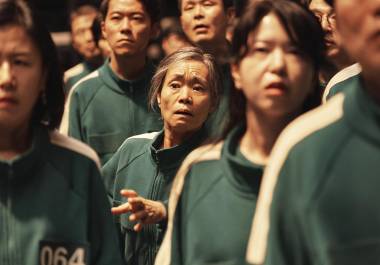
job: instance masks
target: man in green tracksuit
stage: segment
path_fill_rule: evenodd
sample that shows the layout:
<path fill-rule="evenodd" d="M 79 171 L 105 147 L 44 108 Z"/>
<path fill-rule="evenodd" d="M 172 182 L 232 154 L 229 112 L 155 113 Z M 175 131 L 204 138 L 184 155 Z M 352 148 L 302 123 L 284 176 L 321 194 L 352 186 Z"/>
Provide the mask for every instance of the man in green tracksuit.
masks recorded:
<path fill-rule="evenodd" d="M 379 1 L 334 0 L 337 17 L 337 25 L 341 40 L 348 52 L 362 66 L 362 73 L 344 88 L 345 93 L 336 96 L 322 107 L 302 117 L 284 131 L 273 152 L 271 160 L 265 173 L 254 222 L 250 246 L 247 253 L 249 262 L 253 264 L 290 265 L 322 264 L 327 265 L 379 264 L 380 212 L 378 205 L 380 198 L 378 188 L 380 184 L 379 174 L 380 154 L 380 62 L 378 12 L 380 5 Z"/>
<path fill-rule="evenodd" d="M 127 202 L 129 200 L 120 194 L 120 190 L 128 188 L 136 191 L 138 195 L 147 199 L 156 201 L 160 201 L 167 205 L 169 195 L 174 177 L 183 160 L 190 152 L 201 144 L 207 136 L 204 129 L 201 129 L 182 144 L 169 148 L 161 149 L 164 135 L 163 131 L 139 135 L 127 139 L 116 153 L 103 168 L 102 171 L 109 195 L 112 199 L 112 206 L 116 207 Z M 153 265 L 156 254 L 161 243 L 166 229 L 166 219 L 159 224 L 151 225 L 147 225 L 142 231 L 138 232 L 134 231 L 135 222 L 129 220 L 130 214 L 123 214 L 116 217 L 116 221 L 120 236 L 121 247 L 127 264 L 136 264 Z"/>
<path fill-rule="evenodd" d="M 26 153 L 11 161 L 0 160 L 0 264 L 5 265 L 21 264 L 26 265 L 76 264 L 89 265 L 117 265 L 122 264 L 121 255 L 118 248 L 116 231 L 113 224 L 109 206 L 99 172 L 99 161 L 95 152 L 80 142 L 61 135 L 56 132 L 49 131 L 43 126 L 36 126 L 33 131 L 33 144 L 31 149 Z"/>
<path fill-rule="evenodd" d="M 112 50 L 109 60 L 99 69 L 83 79 L 74 87 L 70 93 L 61 127 L 61 131 L 90 145 L 99 155 L 103 164 L 109 159 L 125 139 L 130 136 L 151 131 L 157 131 L 163 127 L 158 114 L 148 111 L 148 105 L 147 101 L 151 78 L 154 72 L 154 68 L 146 58 L 146 52 L 149 41 L 157 32 L 158 8 L 156 1 L 124 0 L 103 0 L 101 7 L 101 11 L 103 15 L 102 30 Z"/>

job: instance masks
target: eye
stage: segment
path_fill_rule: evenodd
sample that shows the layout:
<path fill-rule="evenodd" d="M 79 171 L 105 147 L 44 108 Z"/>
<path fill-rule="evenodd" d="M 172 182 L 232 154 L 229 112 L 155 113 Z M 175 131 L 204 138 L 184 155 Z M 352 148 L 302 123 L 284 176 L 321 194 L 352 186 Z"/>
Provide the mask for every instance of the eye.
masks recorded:
<path fill-rule="evenodd" d="M 196 91 L 202 92 L 206 89 L 201 85 L 198 84 L 193 86 L 193 90 Z"/>
<path fill-rule="evenodd" d="M 12 63 L 16 66 L 29 66 L 32 64 L 26 59 L 16 58 L 14 59 L 13 59 Z"/>
<path fill-rule="evenodd" d="M 189 11 L 193 9 L 194 8 L 194 4 L 192 3 L 188 3 L 184 6 L 183 10 L 185 11 Z"/>
<path fill-rule="evenodd" d="M 287 47 L 285 50 L 286 53 L 298 56 L 300 56 L 302 52 L 301 51 L 297 46 L 292 45 L 292 46 Z"/>
<path fill-rule="evenodd" d="M 112 21 L 117 21 L 121 20 L 121 16 L 117 14 L 112 15 L 110 18 Z"/>
<path fill-rule="evenodd" d="M 251 51 L 252 53 L 263 54 L 269 53 L 270 50 L 269 47 L 263 46 L 256 46 L 252 48 Z"/>
<path fill-rule="evenodd" d="M 210 1 L 204 1 L 203 4 L 205 6 L 213 6 L 214 4 L 214 2 Z"/>
<path fill-rule="evenodd" d="M 178 82 L 171 82 L 170 84 L 169 82 L 169 87 L 172 89 L 177 89 L 181 87 L 181 84 Z"/>
<path fill-rule="evenodd" d="M 145 18 L 141 15 L 133 15 L 132 18 L 133 20 L 138 21 L 143 21 L 144 19 Z"/>

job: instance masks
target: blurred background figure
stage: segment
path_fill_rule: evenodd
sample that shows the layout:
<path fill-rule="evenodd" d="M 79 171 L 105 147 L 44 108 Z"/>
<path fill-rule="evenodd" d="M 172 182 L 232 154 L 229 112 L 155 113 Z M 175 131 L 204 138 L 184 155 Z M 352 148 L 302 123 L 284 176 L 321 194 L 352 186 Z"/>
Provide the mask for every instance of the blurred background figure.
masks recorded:
<path fill-rule="evenodd" d="M 165 56 L 169 55 L 178 50 L 181 48 L 191 46 L 191 45 L 183 31 L 181 27 L 178 19 L 173 17 L 169 17 L 171 18 L 165 18 L 161 20 L 161 38 L 162 48 L 164 52 Z"/>
<path fill-rule="evenodd" d="M 95 43 L 100 50 L 103 58 L 105 61 L 110 55 L 112 50 L 111 49 L 107 41 L 104 37 L 102 33 L 101 25 L 102 19 L 100 15 L 95 18 L 91 27 L 91 29 Z"/>
<path fill-rule="evenodd" d="M 82 62 L 66 71 L 64 75 L 65 88 L 66 94 L 76 82 L 99 67 L 103 62 L 100 50 L 96 44 L 91 28 L 94 21 L 99 13 L 97 9 L 90 5 L 83 5 L 71 12 L 70 17 L 70 24 L 72 40 L 72 45 L 76 52 L 81 56 L 83 60 Z"/>

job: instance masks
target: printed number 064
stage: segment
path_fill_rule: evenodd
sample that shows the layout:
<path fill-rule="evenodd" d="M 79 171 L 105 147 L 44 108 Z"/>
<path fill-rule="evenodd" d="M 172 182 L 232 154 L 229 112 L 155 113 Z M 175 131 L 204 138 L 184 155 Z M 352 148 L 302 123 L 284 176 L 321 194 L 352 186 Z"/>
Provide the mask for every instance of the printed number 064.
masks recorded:
<path fill-rule="evenodd" d="M 41 251 L 40 262 L 41 265 L 86 265 L 84 261 L 84 249 L 82 248 L 77 248 L 71 257 L 68 257 L 68 251 L 63 247 L 58 247 L 54 252 L 52 248 L 48 246 L 44 246 Z"/>

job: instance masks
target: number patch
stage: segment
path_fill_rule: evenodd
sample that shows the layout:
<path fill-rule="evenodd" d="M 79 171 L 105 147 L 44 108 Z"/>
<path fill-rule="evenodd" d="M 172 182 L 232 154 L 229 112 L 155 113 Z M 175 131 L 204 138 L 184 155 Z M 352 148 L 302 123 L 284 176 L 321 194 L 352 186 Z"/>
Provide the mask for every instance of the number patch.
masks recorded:
<path fill-rule="evenodd" d="M 44 265 L 87 265 L 88 246 L 84 244 L 78 244 L 58 242 L 46 241 L 41 241 L 39 251 L 39 263 L 37 264 Z"/>

